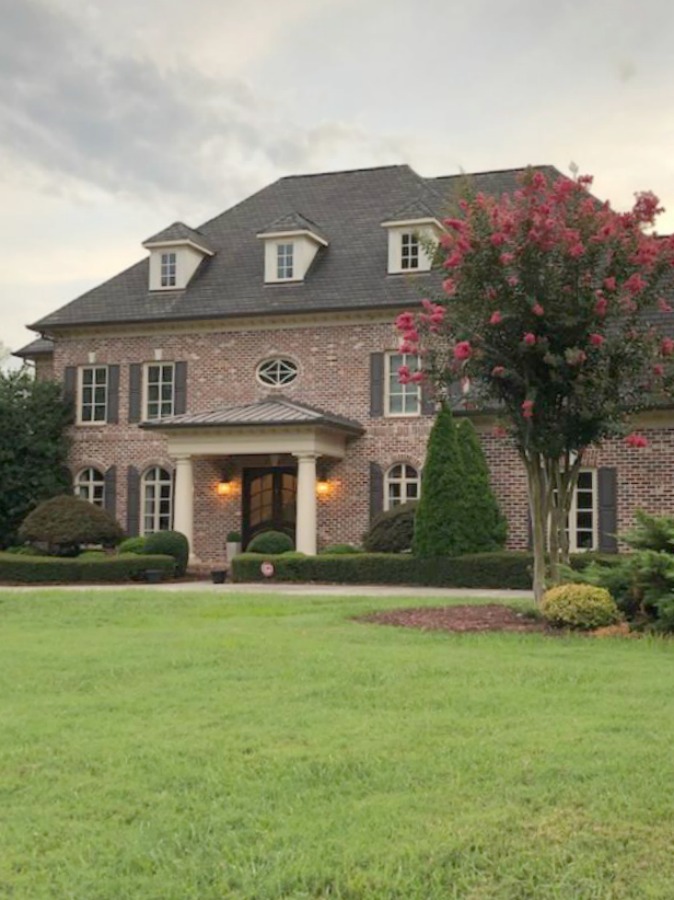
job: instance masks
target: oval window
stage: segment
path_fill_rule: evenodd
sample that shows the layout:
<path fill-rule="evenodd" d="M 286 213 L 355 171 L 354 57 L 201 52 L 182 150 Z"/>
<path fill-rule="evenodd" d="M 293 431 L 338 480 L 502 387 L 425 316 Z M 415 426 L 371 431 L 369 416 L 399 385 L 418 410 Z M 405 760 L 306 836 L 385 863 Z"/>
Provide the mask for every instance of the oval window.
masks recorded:
<path fill-rule="evenodd" d="M 260 382 L 267 386 L 276 387 L 284 386 L 291 383 L 297 378 L 299 370 L 298 365 L 292 360 L 285 358 L 273 358 L 260 363 L 257 368 L 257 377 Z"/>

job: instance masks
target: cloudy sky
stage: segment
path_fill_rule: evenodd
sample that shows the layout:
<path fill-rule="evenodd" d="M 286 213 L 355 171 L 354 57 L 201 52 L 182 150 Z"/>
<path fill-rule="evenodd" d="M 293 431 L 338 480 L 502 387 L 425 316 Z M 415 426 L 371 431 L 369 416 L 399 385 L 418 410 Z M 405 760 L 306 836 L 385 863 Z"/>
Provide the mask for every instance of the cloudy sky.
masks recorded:
<path fill-rule="evenodd" d="M 277 178 L 289 174 L 407 162 L 424 176 L 552 163 L 566 172 L 571 161 L 595 176 L 595 193 L 623 209 L 637 190 L 653 189 L 669 209 L 658 230 L 674 231 L 674 4 L 665 0 L 467 0 L 190 0 L 0 0 L 0 249 L 0 342 L 15 349 L 32 338 L 23 327 L 143 256 L 141 241 L 177 218 L 195 226 Z"/>

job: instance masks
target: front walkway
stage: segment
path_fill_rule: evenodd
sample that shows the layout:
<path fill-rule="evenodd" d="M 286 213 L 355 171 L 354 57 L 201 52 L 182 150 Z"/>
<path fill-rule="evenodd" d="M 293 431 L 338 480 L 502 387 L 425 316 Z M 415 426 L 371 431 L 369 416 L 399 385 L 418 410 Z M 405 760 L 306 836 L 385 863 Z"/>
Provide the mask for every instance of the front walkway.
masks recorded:
<path fill-rule="evenodd" d="M 0 592 L 16 592 L 49 590 L 64 591 L 113 591 L 128 590 L 177 592 L 205 591 L 222 594 L 224 598 L 229 594 L 273 594 L 293 596 L 398 597 L 417 597 L 445 599 L 462 598 L 511 599 L 533 599 L 533 591 L 513 590 L 442 588 L 403 586 L 354 585 L 321 584 L 251 583 L 215 585 L 208 581 L 169 583 L 160 584 L 62 585 L 0 586 Z"/>

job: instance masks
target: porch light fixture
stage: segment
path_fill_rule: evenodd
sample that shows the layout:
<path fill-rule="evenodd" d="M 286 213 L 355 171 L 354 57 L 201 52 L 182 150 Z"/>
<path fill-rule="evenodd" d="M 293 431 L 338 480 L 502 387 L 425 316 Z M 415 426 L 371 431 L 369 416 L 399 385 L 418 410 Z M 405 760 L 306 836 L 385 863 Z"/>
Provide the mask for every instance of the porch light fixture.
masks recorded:
<path fill-rule="evenodd" d="M 327 473 L 324 469 L 320 469 L 316 483 L 316 493 L 320 496 L 326 496 L 331 492 L 332 486 L 327 477 Z"/>
<path fill-rule="evenodd" d="M 216 487 L 216 491 L 219 496 L 230 496 L 233 491 L 233 486 L 231 474 L 228 468 L 224 468 L 218 483 Z"/>

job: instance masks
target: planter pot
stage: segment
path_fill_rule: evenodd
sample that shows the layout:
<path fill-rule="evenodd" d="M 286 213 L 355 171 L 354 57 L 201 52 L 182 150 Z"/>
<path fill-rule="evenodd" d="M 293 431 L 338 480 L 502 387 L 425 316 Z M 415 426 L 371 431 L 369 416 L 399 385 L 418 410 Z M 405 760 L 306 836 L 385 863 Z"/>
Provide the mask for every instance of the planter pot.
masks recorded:
<path fill-rule="evenodd" d="M 217 584 L 221 584 L 225 583 L 227 571 L 224 569 L 220 570 L 215 570 L 211 571 L 212 583 Z"/>
<path fill-rule="evenodd" d="M 241 553 L 242 549 L 242 544 L 239 542 L 226 542 L 226 551 L 228 563 L 232 561 L 233 557 Z"/>
<path fill-rule="evenodd" d="M 158 570 L 149 569 L 145 571 L 145 578 L 148 583 L 153 584 L 157 584 L 163 582 L 163 570 Z"/>

